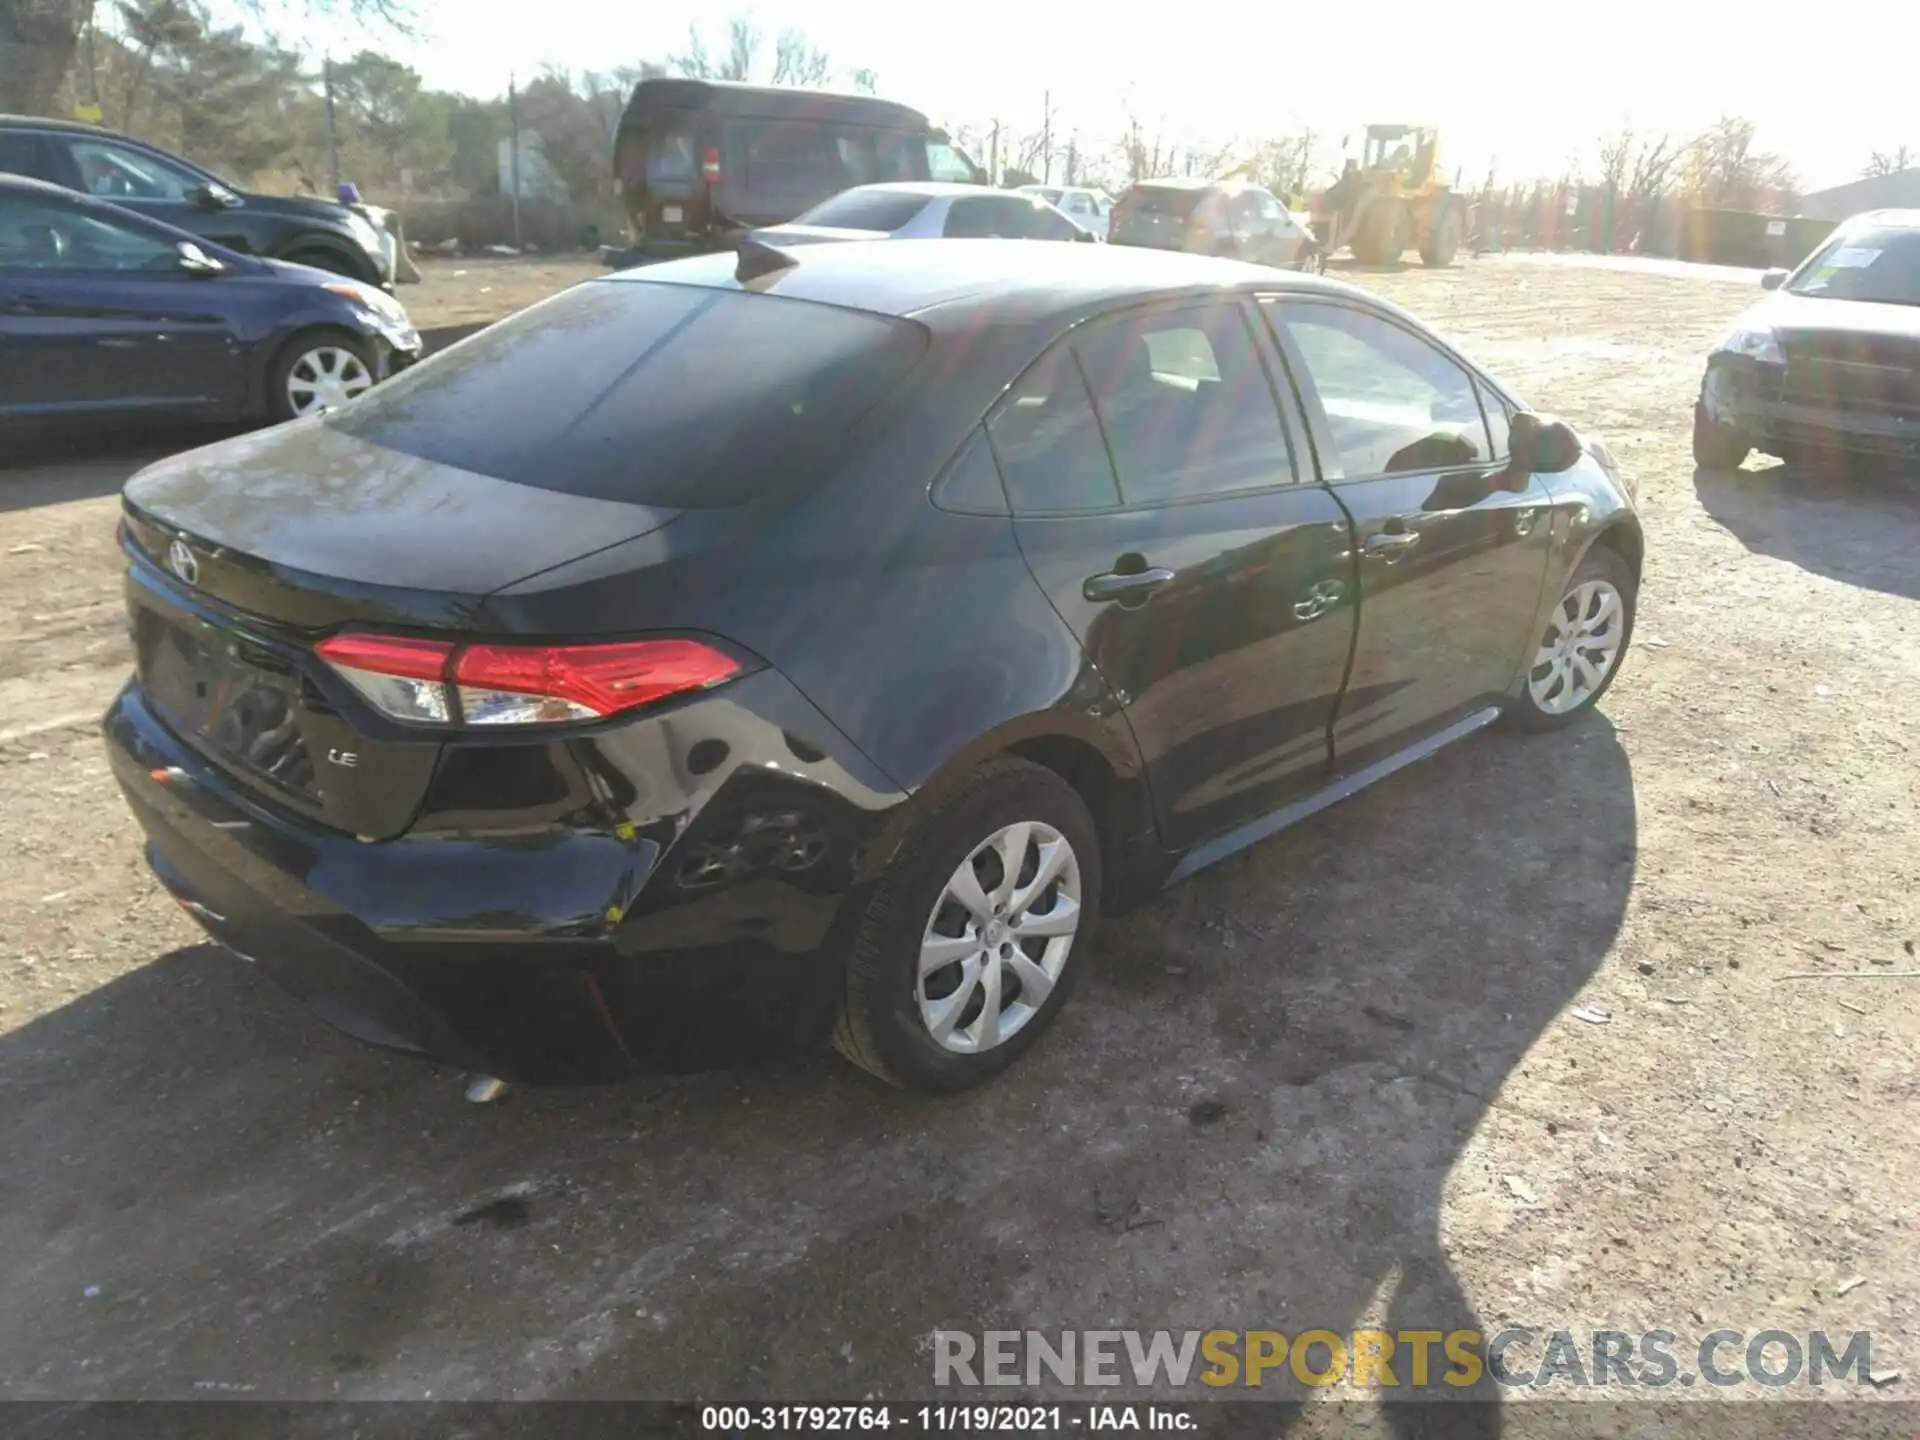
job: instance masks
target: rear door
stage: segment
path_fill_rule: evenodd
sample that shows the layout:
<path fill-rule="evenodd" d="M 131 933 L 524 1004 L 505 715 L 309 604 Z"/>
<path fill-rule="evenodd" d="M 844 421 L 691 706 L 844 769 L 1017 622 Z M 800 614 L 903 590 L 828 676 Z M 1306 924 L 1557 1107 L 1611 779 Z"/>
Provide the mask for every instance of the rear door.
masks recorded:
<path fill-rule="evenodd" d="M 988 421 L 988 434 L 1013 506 L 1017 538 L 1034 574 L 1126 710 L 1146 763 L 1163 841 L 1179 849 L 1256 817 L 1317 786 L 1327 757 L 1327 735 L 1353 635 L 1352 564 L 1344 515 L 1330 491 L 1312 480 L 1297 417 L 1276 402 L 1272 358 L 1240 300 L 1229 298 L 1127 311 L 1092 322 L 1057 344 L 1015 383 Z"/>
<path fill-rule="evenodd" d="M 1309 413 L 1323 472 L 1355 521 L 1359 575 L 1359 625 L 1351 675 L 1332 734 L 1336 769 L 1349 773 L 1504 697 L 1531 651 L 1531 627 L 1546 575 L 1553 497 L 1539 476 L 1510 481 L 1504 455 L 1496 455 L 1475 379 L 1465 367 L 1431 341 L 1365 305 L 1292 296 L 1264 298 L 1261 305 L 1281 340 Z"/>
<path fill-rule="evenodd" d="M 616 167 L 637 241 L 684 242 L 689 236 L 703 234 L 710 218 L 707 186 L 703 179 L 699 112 L 687 110 L 664 110 L 627 116 L 622 123 L 616 150 Z M 711 170 L 720 172 L 720 156 L 716 150 Z"/>

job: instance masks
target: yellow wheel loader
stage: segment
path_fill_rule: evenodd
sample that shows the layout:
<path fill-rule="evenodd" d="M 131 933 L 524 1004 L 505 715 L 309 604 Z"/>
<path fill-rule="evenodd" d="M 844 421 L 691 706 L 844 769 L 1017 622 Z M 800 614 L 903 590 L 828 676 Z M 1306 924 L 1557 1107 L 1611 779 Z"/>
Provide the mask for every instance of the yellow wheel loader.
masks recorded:
<path fill-rule="evenodd" d="M 1340 179 L 1323 194 L 1313 216 L 1313 229 L 1327 255 L 1347 246 L 1362 265 L 1396 265 L 1407 248 L 1417 249 L 1425 266 L 1448 267 L 1468 236 L 1472 216 L 1465 199 L 1450 187 L 1437 168 L 1437 131 L 1430 127 L 1376 123 L 1367 127 L 1361 160 L 1348 159 Z"/>

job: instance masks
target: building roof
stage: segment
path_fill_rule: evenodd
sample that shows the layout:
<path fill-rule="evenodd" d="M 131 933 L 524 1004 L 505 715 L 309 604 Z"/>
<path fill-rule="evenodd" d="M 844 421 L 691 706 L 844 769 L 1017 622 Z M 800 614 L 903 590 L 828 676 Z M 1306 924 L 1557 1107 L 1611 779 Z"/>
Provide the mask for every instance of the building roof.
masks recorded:
<path fill-rule="evenodd" d="M 1841 221 L 1865 211 L 1884 209 L 1920 208 L 1920 167 L 1913 167 L 1886 175 L 1867 177 L 1806 195 L 1799 201 L 1800 214 L 1814 218 Z"/>

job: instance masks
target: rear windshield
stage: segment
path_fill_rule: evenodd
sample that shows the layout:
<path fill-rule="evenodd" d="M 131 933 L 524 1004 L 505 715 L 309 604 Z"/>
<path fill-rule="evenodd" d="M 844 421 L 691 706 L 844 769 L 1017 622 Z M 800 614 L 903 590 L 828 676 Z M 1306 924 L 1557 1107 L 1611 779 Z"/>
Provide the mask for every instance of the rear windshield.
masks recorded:
<path fill-rule="evenodd" d="M 888 393 L 924 349 L 924 332 L 911 322 L 774 296 L 627 280 L 586 281 L 490 328 L 443 356 L 404 372 L 322 423 L 375 445 L 519 484 L 568 494 L 674 508 L 713 508 L 739 504 L 804 482 L 827 456 L 834 442 Z"/>
<path fill-rule="evenodd" d="M 1141 186 L 1132 190 L 1126 198 L 1127 207 L 1136 213 L 1179 219 L 1188 216 L 1207 192 L 1199 188 L 1162 188 Z"/>
<path fill-rule="evenodd" d="M 799 216 L 797 223 L 853 229 L 889 232 L 899 229 L 913 219 L 927 204 L 927 196 L 893 192 L 854 190 L 837 195 Z"/>
<path fill-rule="evenodd" d="M 625 124 L 620 128 L 616 141 L 615 167 L 617 176 L 626 184 L 690 182 L 697 178 L 698 170 L 695 154 L 694 117 L 662 115 L 645 125 Z"/>

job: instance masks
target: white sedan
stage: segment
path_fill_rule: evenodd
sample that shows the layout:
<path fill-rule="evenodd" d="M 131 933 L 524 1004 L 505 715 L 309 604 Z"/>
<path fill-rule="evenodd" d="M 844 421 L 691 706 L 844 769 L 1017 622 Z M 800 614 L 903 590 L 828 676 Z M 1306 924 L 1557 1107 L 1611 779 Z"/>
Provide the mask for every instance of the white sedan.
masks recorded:
<path fill-rule="evenodd" d="M 988 187 L 934 182 L 902 182 L 865 185 L 846 190 L 785 224 L 753 230 L 753 239 L 780 246 L 830 241 L 925 238 L 997 238 L 1097 242 L 1103 238 L 1036 196 Z"/>

